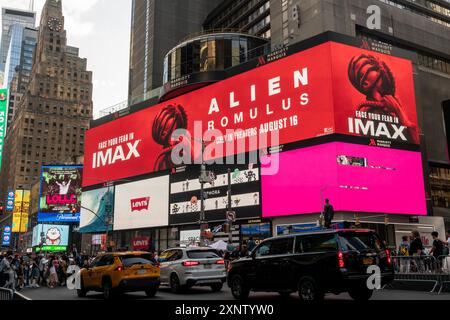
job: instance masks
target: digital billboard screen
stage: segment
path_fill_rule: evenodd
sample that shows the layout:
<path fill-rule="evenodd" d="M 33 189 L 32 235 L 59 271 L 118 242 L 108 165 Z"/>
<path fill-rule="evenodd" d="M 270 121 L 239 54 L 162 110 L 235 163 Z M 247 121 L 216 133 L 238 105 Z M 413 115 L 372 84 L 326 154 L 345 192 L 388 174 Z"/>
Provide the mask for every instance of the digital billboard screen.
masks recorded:
<path fill-rule="evenodd" d="M 8 89 L 0 89 L 0 168 L 1 170 L 2 163 L 2 159 L 4 143 L 4 138 L 6 134 L 7 121 L 8 107 Z"/>
<path fill-rule="evenodd" d="M 43 224 L 39 224 L 34 227 L 33 231 L 32 246 L 34 247 L 43 245 L 44 246 L 64 247 L 68 246 L 69 240 L 69 225 L 57 225 Z M 43 240 L 43 242 L 40 241 Z"/>
<path fill-rule="evenodd" d="M 81 187 L 83 170 L 83 166 L 43 166 L 41 172 L 41 183 L 39 203 L 38 222 L 78 222 L 80 213 L 82 192 Z"/>
<path fill-rule="evenodd" d="M 276 174 L 265 175 L 266 168 L 262 165 L 262 197 L 263 217 L 271 217 L 318 213 L 322 210 L 325 199 L 329 199 L 335 211 L 369 213 L 382 213 L 416 215 L 427 215 L 426 201 L 423 174 L 421 152 L 416 152 L 336 142 L 284 152 L 277 154 L 279 158 L 279 170 Z"/>
<path fill-rule="evenodd" d="M 30 190 L 16 190 L 14 197 L 14 205 L 12 225 L 12 233 L 23 233 L 27 232 L 28 228 L 29 220 L 30 198 L 30 194 L 31 194 Z"/>
<path fill-rule="evenodd" d="M 206 221 L 225 221 L 228 204 L 228 169 L 230 169 L 231 187 L 231 210 L 236 211 L 236 219 L 247 219 L 261 216 L 260 197 L 260 169 L 258 165 L 252 164 L 248 165 L 215 165 L 207 166 L 207 170 L 214 172 L 216 178 L 212 184 L 206 183 L 204 186 L 205 202 L 204 200 L 205 217 Z M 200 166 L 191 165 L 179 168 L 170 175 L 170 209 L 169 220 L 170 224 L 176 224 L 195 223 L 199 221 L 200 213 L 201 186 L 199 180 Z"/>
<path fill-rule="evenodd" d="M 175 166 L 172 153 L 177 154 L 183 149 L 184 160 L 198 159 L 201 152 L 201 140 L 208 141 L 205 156 L 206 160 L 258 150 L 268 146 L 287 144 L 337 133 L 371 139 L 375 144 L 386 147 L 403 143 L 418 145 L 418 132 L 412 66 L 411 61 L 329 41 L 224 80 L 88 130 L 86 135 L 85 152 L 85 175 L 82 186 L 88 186 L 167 169 Z M 187 130 L 174 139 L 170 139 L 176 130 Z M 277 136 L 279 140 L 271 140 Z"/>
<path fill-rule="evenodd" d="M 165 175 L 159 177 L 118 185 L 115 188 L 114 226 L 114 230 L 122 230 L 144 228 L 168 226 L 169 175 Z"/>
<path fill-rule="evenodd" d="M 107 217 L 112 216 L 113 212 L 114 196 L 114 187 L 107 187 L 103 188 L 84 191 L 83 194 L 81 203 L 82 205 L 80 217 L 80 233 L 96 233 L 105 232 L 108 227 L 110 232 L 112 230 L 112 226 L 107 227 L 107 222 L 106 224 Z"/>

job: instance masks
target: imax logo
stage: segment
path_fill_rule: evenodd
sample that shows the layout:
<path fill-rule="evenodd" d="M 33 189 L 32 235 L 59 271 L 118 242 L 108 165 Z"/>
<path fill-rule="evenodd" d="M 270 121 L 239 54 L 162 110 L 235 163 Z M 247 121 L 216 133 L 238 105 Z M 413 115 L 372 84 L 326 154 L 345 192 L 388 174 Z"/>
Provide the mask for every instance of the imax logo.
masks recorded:
<path fill-rule="evenodd" d="M 124 146 L 119 145 L 119 146 L 109 148 L 105 150 L 94 153 L 93 156 L 92 168 L 97 168 L 106 166 L 114 164 L 119 161 L 127 161 L 134 157 L 135 158 L 139 158 L 140 154 L 137 149 L 139 144 L 142 140 L 138 140 L 133 143 L 128 143 Z"/>

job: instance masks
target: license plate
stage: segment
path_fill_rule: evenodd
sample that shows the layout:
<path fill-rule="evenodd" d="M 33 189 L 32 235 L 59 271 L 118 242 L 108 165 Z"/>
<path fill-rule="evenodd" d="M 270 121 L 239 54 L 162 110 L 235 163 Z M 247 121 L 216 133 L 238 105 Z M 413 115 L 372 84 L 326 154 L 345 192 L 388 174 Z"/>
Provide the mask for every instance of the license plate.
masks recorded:
<path fill-rule="evenodd" d="M 374 258 L 364 258 L 363 260 L 363 264 L 366 265 L 372 265 L 374 260 L 372 259 Z"/>
<path fill-rule="evenodd" d="M 147 272 L 147 270 L 143 269 L 142 270 L 138 270 L 137 273 L 138 274 L 146 274 Z"/>
<path fill-rule="evenodd" d="M 210 264 L 205 264 L 204 267 L 204 269 L 211 269 L 212 267 L 212 265 Z"/>

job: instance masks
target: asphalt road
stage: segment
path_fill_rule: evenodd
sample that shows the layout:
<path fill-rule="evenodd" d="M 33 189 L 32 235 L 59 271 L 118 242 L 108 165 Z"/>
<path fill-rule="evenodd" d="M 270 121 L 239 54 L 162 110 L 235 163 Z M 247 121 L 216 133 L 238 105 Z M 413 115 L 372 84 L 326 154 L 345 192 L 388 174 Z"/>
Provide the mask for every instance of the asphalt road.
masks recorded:
<path fill-rule="evenodd" d="M 119 299 L 144 300 L 176 300 L 180 301 L 209 300 L 234 300 L 228 287 L 224 286 L 223 291 L 214 294 L 209 288 L 195 287 L 181 294 L 174 294 L 170 292 L 170 289 L 163 287 L 159 290 L 155 297 L 151 298 L 146 297 L 143 292 L 131 293 L 122 295 Z M 51 289 L 47 288 L 29 289 L 23 289 L 20 293 L 32 300 L 102 300 L 102 293 L 89 292 L 86 298 L 78 298 L 75 291 L 71 291 L 64 287 Z M 450 293 L 444 293 L 439 295 L 426 292 L 394 290 L 382 290 L 374 293 L 372 300 L 442 300 L 450 300 Z M 251 293 L 249 300 L 260 301 L 280 301 L 283 299 L 276 293 Z M 352 300 L 347 294 L 338 295 L 328 294 L 325 300 Z M 295 301 L 299 299 L 296 294 L 292 294 L 288 299 Z"/>

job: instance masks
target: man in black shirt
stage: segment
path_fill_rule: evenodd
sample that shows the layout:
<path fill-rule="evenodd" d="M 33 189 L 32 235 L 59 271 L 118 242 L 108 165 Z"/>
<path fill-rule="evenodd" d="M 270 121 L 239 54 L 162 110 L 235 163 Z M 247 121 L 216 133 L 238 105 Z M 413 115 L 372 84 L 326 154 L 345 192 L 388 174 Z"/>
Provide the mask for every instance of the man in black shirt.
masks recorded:
<path fill-rule="evenodd" d="M 413 239 L 410 245 L 409 254 L 409 256 L 418 256 L 422 255 L 423 249 L 423 245 L 420 237 L 420 233 L 417 231 L 412 231 L 412 239 Z"/>
<path fill-rule="evenodd" d="M 325 202 L 326 203 L 324 207 L 324 217 L 325 227 L 326 229 L 330 229 L 331 227 L 332 221 L 334 218 L 334 209 L 332 205 L 330 204 L 328 199 L 326 199 Z"/>
<path fill-rule="evenodd" d="M 433 246 L 430 252 L 430 255 L 432 255 L 436 258 L 437 258 L 443 255 L 443 250 L 444 246 L 442 241 L 437 237 L 439 236 L 438 232 L 435 231 L 431 234 L 433 238 Z"/>

